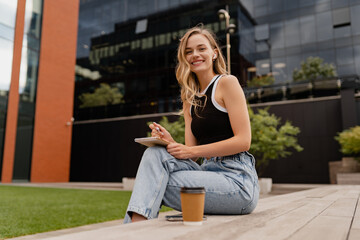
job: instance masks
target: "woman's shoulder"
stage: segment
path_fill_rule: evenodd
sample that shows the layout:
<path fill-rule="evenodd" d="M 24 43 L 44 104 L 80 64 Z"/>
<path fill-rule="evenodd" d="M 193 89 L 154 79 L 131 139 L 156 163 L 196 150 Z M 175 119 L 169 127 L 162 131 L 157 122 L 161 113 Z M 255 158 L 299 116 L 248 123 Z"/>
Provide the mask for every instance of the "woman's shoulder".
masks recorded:
<path fill-rule="evenodd" d="M 231 88 L 229 89 L 236 87 L 241 87 L 239 82 L 238 78 L 233 75 L 231 75 L 225 74 L 224 76 L 223 74 L 219 82 L 219 86 L 222 88 L 226 88 L 224 89 Z"/>

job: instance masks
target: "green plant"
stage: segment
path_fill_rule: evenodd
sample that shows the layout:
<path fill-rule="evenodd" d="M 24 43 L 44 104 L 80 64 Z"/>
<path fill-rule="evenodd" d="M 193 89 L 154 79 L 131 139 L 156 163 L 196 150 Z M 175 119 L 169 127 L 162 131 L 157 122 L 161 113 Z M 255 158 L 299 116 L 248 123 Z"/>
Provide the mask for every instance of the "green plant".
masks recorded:
<path fill-rule="evenodd" d="M 119 89 L 115 87 L 111 87 L 111 86 L 105 83 L 101 83 L 99 88 L 95 89 L 94 93 L 84 93 L 79 96 L 79 100 L 83 103 L 80 106 L 80 108 L 93 107 L 110 105 L 115 104 L 123 103 L 123 96 L 119 91 Z"/>
<path fill-rule="evenodd" d="M 159 123 L 162 126 L 168 131 L 176 142 L 180 143 L 185 144 L 185 123 L 183 115 L 180 115 L 178 120 L 173 122 L 169 122 L 168 118 L 165 116 L 163 116 Z M 147 135 L 150 136 L 151 136 L 151 132 L 148 132 Z M 150 122 L 146 123 L 148 124 L 148 125 L 152 123 Z"/>
<path fill-rule="evenodd" d="M 351 128 L 350 128 L 343 131 L 339 133 L 335 136 L 335 140 L 337 140 L 341 146 L 340 150 L 345 156 L 349 156 L 356 157 L 357 160 L 360 161 L 360 126 L 356 126 Z"/>
<path fill-rule="evenodd" d="M 263 76 L 256 76 L 251 79 L 247 84 L 248 87 L 256 87 L 267 86 L 273 84 L 275 82 L 275 78 L 271 75 L 265 75 Z"/>
<path fill-rule="evenodd" d="M 281 126 L 281 119 L 277 117 L 273 114 L 269 114 L 268 109 L 258 109 L 258 113 L 256 113 L 249 107 L 249 114 L 251 123 L 252 141 L 250 152 L 256 157 L 256 167 L 259 175 L 261 176 L 268 165 L 270 160 L 273 160 L 291 155 L 292 153 L 288 148 L 292 148 L 299 152 L 304 149 L 297 143 L 297 134 L 301 132 L 298 127 L 294 127 L 288 120 Z"/>
<path fill-rule="evenodd" d="M 301 64 L 301 68 L 299 71 L 296 67 L 293 72 L 293 81 L 311 80 L 319 78 L 324 78 L 337 76 L 336 75 L 335 67 L 331 64 L 323 63 L 323 59 L 319 57 L 308 57 L 305 62 L 303 60 Z"/>

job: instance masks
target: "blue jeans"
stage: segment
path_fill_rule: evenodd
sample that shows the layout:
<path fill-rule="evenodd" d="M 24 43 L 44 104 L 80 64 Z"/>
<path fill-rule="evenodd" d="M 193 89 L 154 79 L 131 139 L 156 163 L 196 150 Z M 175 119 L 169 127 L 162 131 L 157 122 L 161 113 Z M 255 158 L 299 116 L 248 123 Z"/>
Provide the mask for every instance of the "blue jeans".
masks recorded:
<path fill-rule="evenodd" d="M 204 214 L 250 214 L 256 207 L 259 195 L 258 179 L 255 167 L 255 160 L 253 156 L 247 152 L 243 152 L 229 156 L 205 159 L 201 166 L 191 160 L 179 160 L 170 155 L 164 147 L 150 147 L 144 153 L 137 173 L 134 187 L 130 201 L 127 210 L 124 223 L 131 223 L 131 213 L 134 212 L 143 216 L 149 219 L 157 218 L 162 204 L 176 210 L 181 211 L 180 191 L 181 187 L 204 187 L 206 192 Z"/>

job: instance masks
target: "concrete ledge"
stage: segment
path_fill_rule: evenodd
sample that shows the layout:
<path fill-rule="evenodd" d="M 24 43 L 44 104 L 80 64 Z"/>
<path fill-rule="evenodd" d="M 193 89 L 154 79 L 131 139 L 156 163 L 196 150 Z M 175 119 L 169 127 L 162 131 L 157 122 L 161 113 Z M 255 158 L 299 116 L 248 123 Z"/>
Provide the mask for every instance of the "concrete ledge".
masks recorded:
<path fill-rule="evenodd" d="M 360 185 L 360 173 L 338 173 L 337 176 L 337 184 L 344 185 L 348 184 L 349 185 Z"/>

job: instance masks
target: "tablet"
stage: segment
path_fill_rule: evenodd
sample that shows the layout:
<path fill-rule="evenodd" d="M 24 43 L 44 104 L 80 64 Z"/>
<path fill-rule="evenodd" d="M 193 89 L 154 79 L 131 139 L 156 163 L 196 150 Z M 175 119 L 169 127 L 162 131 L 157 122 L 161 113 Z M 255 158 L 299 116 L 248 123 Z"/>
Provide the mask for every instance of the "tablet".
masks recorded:
<path fill-rule="evenodd" d="M 181 212 L 180 214 L 170 215 L 165 216 L 166 220 L 169 221 L 173 222 L 178 221 L 183 221 L 183 217 Z M 207 217 L 205 216 L 203 216 L 203 221 L 207 220 Z"/>
<path fill-rule="evenodd" d="M 166 146 L 170 143 L 165 140 L 155 137 L 145 137 L 143 138 L 135 138 L 134 141 L 143 145 L 150 147 L 158 145 L 162 146 Z"/>

